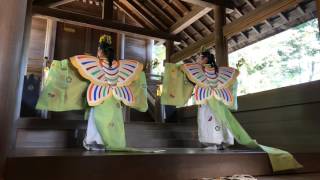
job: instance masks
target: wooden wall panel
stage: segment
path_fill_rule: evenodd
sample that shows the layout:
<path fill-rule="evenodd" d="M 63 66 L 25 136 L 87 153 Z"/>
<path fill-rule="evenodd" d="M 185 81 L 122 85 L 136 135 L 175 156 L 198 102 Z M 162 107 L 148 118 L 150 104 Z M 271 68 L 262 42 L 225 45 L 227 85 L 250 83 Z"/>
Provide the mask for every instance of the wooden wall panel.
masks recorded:
<path fill-rule="evenodd" d="M 125 43 L 125 59 L 130 59 L 137 60 L 144 64 L 146 62 L 147 56 L 147 44 L 146 40 L 142 39 L 134 38 L 135 37 L 126 36 Z"/>
<path fill-rule="evenodd" d="M 281 148 L 293 152 L 320 152 L 320 129 L 319 113 L 320 107 L 320 80 L 308 83 L 267 91 L 249 95 L 242 96 L 238 98 L 239 104 L 239 111 L 233 113 L 243 126 L 253 138 L 258 140 L 259 143 Z M 180 121 L 196 124 L 197 108 L 196 106 L 182 108 L 178 111 Z"/>
<path fill-rule="evenodd" d="M 319 117 L 319 113 L 320 101 L 319 103 L 301 104 L 300 105 L 288 106 L 274 108 L 259 110 L 235 113 L 235 115 L 240 122 L 250 135 L 260 143 L 264 145 L 268 145 L 288 150 L 292 152 L 320 152 L 320 133 L 319 129 L 320 125 Z"/>
<path fill-rule="evenodd" d="M 32 18 L 31 32 L 28 50 L 28 54 L 29 58 L 28 59 L 27 72 L 39 75 L 41 75 L 43 63 L 44 53 L 45 48 L 46 32 L 47 22 L 45 19 L 37 18 L 33 17 L 35 18 Z"/>
<path fill-rule="evenodd" d="M 18 125 L 16 145 L 17 148 L 77 148 L 82 147 L 82 142 L 85 136 L 87 122 L 77 120 L 73 121 L 69 121 L 57 119 L 53 120 L 35 119 L 22 119 Z M 125 123 L 126 137 L 127 143 L 129 147 L 151 148 L 164 147 L 170 147 L 174 148 L 183 147 L 200 147 L 197 136 L 196 127 L 192 125 L 178 124 L 140 123 Z"/>
<path fill-rule="evenodd" d="M 316 102 L 320 102 L 320 81 L 315 81 L 313 82 L 305 83 L 288 87 L 281 88 L 248 95 L 243 96 L 239 97 L 239 111 L 245 111 L 261 109 L 278 107 L 292 105 L 310 103 Z"/>
<path fill-rule="evenodd" d="M 85 53 L 86 33 L 86 29 L 87 28 L 74 25 L 59 22 L 57 26 L 56 42 L 55 49 L 55 53 L 54 58 L 59 60 L 71 57 L 72 56 Z"/>

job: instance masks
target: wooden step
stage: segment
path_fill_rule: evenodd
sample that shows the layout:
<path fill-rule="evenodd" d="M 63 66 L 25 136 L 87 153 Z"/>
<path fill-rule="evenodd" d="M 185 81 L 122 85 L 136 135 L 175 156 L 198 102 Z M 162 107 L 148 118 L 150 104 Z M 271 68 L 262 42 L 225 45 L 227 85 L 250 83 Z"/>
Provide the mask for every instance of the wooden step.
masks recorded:
<path fill-rule="evenodd" d="M 57 120 L 35 119 L 20 119 L 17 128 L 16 148 L 76 148 L 82 146 L 82 141 L 85 137 L 87 121 L 79 120 Z M 180 124 L 144 123 L 139 122 L 133 123 L 125 123 L 127 145 L 131 147 L 148 148 L 158 147 L 187 148 L 193 148 L 200 147 L 200 143 L 198 142 L 197 129 L 196 125 Z"/>
<path fill-rule="evenodd" d="M 267 155 L 263 152 L 245 151 L 206 151 L 199 149 L 168 149 L 164 152 L 158 153 L 132 153 L 90 152 L 79 150 L 25 149 L 13 151 L 7 161 L 6 180 L 19 180 L 23 179 L 42 180 L 86 180 L 90 179 L 97 180 L 104 180 L 108 179 L 113 180 L 129 179 L 150 180 L 176 180 L 197 179 L 205 177 L 217 177 L 238 174 L 250 174 L 256 176 L 268 176 L 273 175 Z M 296 158 L 306 167 L 298 171 L 292 171 L 289 173 L 320 173 L 320 167 L 318 164 L 320 161 L 320 154 L 295 154 Z M 272 180 L 268 177 L 263 177 L 267 180 Z"/>
<path fill-rule="evenodd" d="M 301 174 L 287 175 L 270 176 L 258 177 L 259 180 L 320 180 L 320 173 L 309 173 L 305 174 Z"/>

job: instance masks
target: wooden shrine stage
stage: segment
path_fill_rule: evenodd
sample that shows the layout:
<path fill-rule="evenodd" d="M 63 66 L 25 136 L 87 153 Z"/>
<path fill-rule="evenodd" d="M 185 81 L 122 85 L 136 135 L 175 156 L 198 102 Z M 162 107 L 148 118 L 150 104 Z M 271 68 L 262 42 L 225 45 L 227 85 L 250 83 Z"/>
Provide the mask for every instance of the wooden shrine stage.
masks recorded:
<path fill-rule="evenodd" d="M 305 168 L 298 171 L 285 172 L 290 175 L 273 174 L 269 162 L 267 155 L 263 152 L 243 150 L 210 151 L 197 148 L 181 148 L 179 149 L 167 149 L 165 152 L 153 153 L 88 152 L 80 149 L 59 150 L 55 149 L 19 149 L 11 152 L 7 162 L 6 180 L 32 180 L 86 180 L 90 179 L 95 180 L 117 180 L 121 179 L 158 180 L 187 180 L 230 175 L 237 174 L 250 174 L 258 177 L 262 180 L 283 180 L 287 179 L 294 180 L 308 179 L 313 180 L 320 179 L 320 154 L 304 153 L 294 154 L 298 161 L 303 164 Z"/>

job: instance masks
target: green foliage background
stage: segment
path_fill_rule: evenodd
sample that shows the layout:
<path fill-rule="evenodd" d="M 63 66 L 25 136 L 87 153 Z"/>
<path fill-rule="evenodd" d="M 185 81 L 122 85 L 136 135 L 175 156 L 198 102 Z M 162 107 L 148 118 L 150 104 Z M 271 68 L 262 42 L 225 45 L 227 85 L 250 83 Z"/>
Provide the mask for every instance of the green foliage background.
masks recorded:
<path fill-rule="evenodd" d="M 317 19 L 312 20 L 307 22 L 276 35 L 244 48 L 230 54 L 229 59 L 230 66 L 240 69 L 238 95 L 242 95 L 252 93 L 288 86 L 316 80 L 320 80 L 320 39 Z"/>

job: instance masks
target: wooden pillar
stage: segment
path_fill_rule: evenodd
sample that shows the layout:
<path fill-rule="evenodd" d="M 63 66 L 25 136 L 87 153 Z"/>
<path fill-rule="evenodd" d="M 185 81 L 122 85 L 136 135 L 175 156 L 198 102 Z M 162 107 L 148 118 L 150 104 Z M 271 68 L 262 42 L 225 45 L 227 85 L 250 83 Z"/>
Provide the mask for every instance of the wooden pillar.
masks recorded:
<path fill-rule="evenodd" d="M 56 37 L 57 23 L 57 21 L 51 19 L 47 19 L 46 34 L 45 47 L 44 52 L 44 56 L 51 60 L 54 58 L 54 53 Z"/>
<path fill-rule="evenodd" d="M 125 53 L 124 55 L 125 49 L 125 41 L 126 35 L 123 33 L 117 33 L 117 53 L 118 59 L 124 59 L 125 57 Z M 121 23 L 125 24 L 126 22 L 125 13 L 123 12 L 118 8 L 118 20 L 122 22 Z"/>
<path fill-rule="evenodd" d="M 173 54 L 174 42 L 170 40 L 168 40 L 165 42 L 166 50 L 166 62 L 171 62 L 170 56 Z"/>
<path fill-rule="evenodd" d="M 26 20 L 27 7 L 28 1 L 26 0 L 12 0 L 8 1 L 4 0 L 0 0 L 0 18 L 0 33 L 1 37 L 0 46 L 0 97 L 1 101 L 0 106 L 0 179 L 3 174 L 4 166 L 7 155 L 10 149 L 14 143 L 13 142 L 15 132 L 14 127 L 16 121 L 19 117 L 22 91 L 24 70 L 26 65 L 27 57 L 23 57 L 27 54 L 27 45 L 28 39 L 26 35 L 30 34 L 31 22 L 31 11 L 29 11 L 29 17 L 27 21 Z M 31 8 L 31 1 L 29 1 L 29 8 Z"/>
<path fill-rule="evenodd" d="M 146 66 L 145 72 L 148 73 L 146 74 L 151 73 L 151 64 L 153 59 L 152 58 L 152 51 L 154 43 L 154 40 L 148 39 L 146 43 L 147 47 L 146 48 L 146 57 L 145 68 Z"/>
<path fill-rule="evenodd" d="M 113 0 L 104 0 L 103 5 L 103 11 L 102 18 L 108 20 L 112 20 L 113 18 Z"/>
<path fill-rule="evenodd" d="M 316 0 L 317 12 L 318 22 L 319 30 L 319 34 L 320 32 L 320 0 Z"/>
<path fill-rule="evenodd" d="M 228 66 L 228 54 L 227 41 L 223 34 L 223 28 L 226 23 L 226 9 L 223 7 L 219 6 L 215 6 L 214 11 L 214 15 L 215 25 L 214 23 L 215 29 L 214 28 L 215 37 L 214 35 L 215 41 L 216 61 L 219 66 Z"/>

